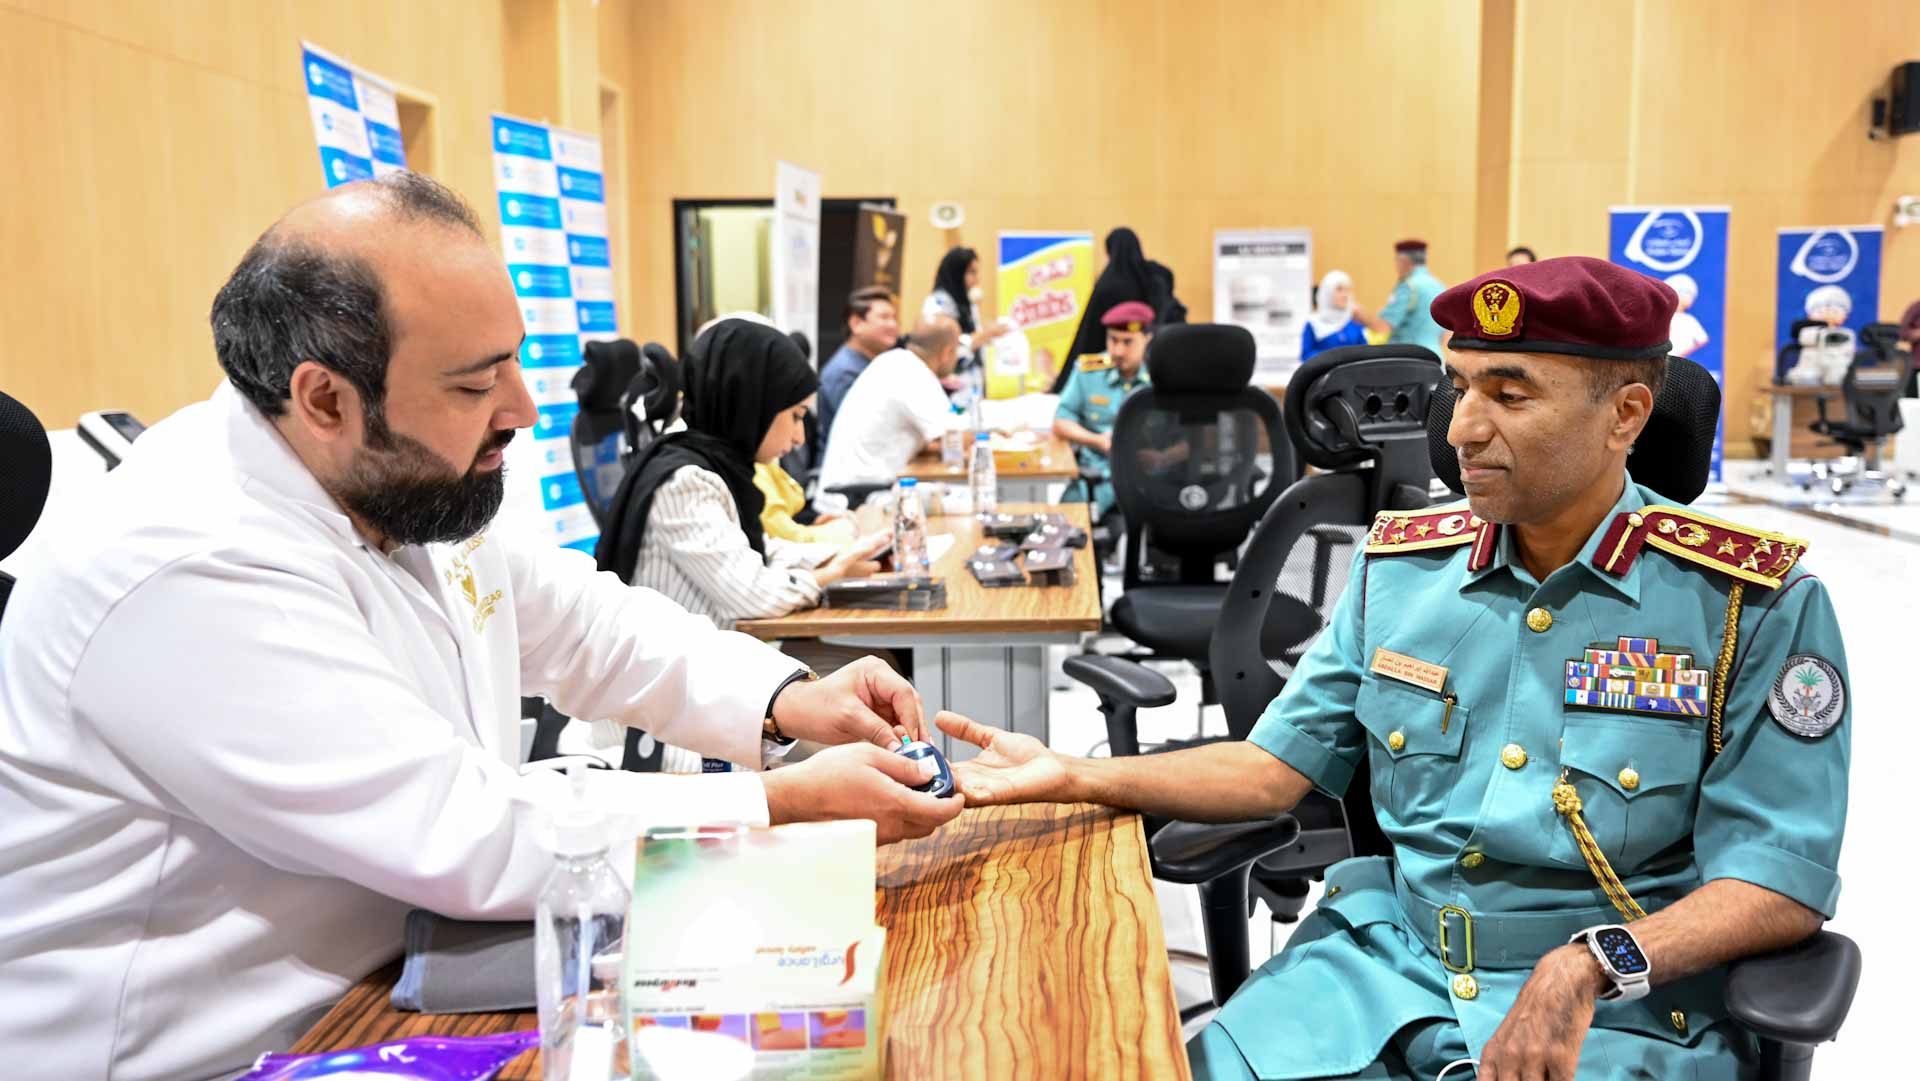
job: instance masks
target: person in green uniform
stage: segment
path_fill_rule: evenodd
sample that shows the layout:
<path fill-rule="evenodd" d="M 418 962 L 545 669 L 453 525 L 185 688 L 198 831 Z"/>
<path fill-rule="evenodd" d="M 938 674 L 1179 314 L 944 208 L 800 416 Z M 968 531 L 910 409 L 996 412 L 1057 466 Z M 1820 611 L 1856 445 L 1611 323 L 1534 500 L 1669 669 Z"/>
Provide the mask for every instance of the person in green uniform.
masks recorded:
<path fill-rule="evenodd" d="M 1143 360 L 1153 335 L 1154 310 L 1143 302 L 1131 301 L 1112 306 L 1101 318 L 1106 334 L 1106 354 L 1081 356 L 1058 401 L 1053 428 L 1055 434 L 1073 445 L 1081 478 L 1070 484 L 1063 499 L 1092 502 L 1091 519 L 1097 523 L 1115 508 L 1108 459 L 1111 449 L 1111 433 L 1121 405 L 1130 394 L 1147 383 Z"/>
<path fill-rule="evenodd" d="M 1395 267 L 1399 279 L 1377 317 L 1389 327 L 1389 343 L 1406 343 L 1422 346 L 1442 357 L 1442 330 L 1431 311 L 1431 304 L 1446 287 L 1427 269 L 1428 246 L 1424 240 L 1406 239 L 1395 243 Z"/>
<path fill-rule="evenodd" d="M 969 804 L 1086 799 L 1192 821 L 1238 821 L 1285 812 L 1312 789 L 1339 797 L 1351 783 L 1367 783 L 1392 856 L 1350 859 L 1328 870 L 1324 901 L 1188 1046 L 1196 1078 L 1432 1078 L 1535 1079 L 1750 1077 L 1758 1065 L 1755 1039 L 1725 1014 L 1726 964 L 1803 940 L 1835 913 L 1848 786 L 1849 702 L 1841 627 L 1826 589 L 1803 561 L 1804 542 L 1698 514 L 1633 481 L 1626 464 L 1664 377 L 1675 293 L 1662 283 L 1601 261 L 1577 256 L 1499 270 L 1444 292 L 1432 312 L 1452 333 L 1446 368 L 1458 398 L 1448 438 L 1458 451 L 1466 503 L 1378 517 L 1324 630 L 1248 738 L 1142 758 L 1078 759 L 948 713 L 939 726 L 984 750 L 955 769 Z"/>

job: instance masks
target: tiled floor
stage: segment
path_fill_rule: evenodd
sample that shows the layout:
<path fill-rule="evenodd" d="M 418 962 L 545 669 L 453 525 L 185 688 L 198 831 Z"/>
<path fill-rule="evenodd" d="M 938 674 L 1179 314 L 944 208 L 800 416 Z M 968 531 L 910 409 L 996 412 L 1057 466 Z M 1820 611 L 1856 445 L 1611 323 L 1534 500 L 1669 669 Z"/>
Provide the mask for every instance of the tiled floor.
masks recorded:
<path fill-rule="evenodd" d="M 1888 1076 L 1883 1064 L 1907 1060 L 1906 1041 L 1896 1039 L 1907 1012 L 1906 974 L 1916 955 L 1910 923 L 1914 906 L 1914 786 L 1920 782 L 1906 759 L 1916 732 L 1915 685 L 1906 681 L 1920 625 L 1912 622 L 1920 611 L 1920 545 L 1788 510 L 1708 497 L 1709 513 L 1809 540 L 1808 566 L 1826 582 L 1845 626 L 1853 704 L 1853 750 L 1848 829 L 1842 860 L 1844 887 L 1838 915 L 1830 927 L 1857 940 L 1866 955 L 1865 975 L 1841 1040 L 1820 1050 L 1815 1060 L 1818 1078 Z M 1059 750 L 1085 755 L 1105 739 L 1093 694 L 1077 685 L 1064 687 L 1057 671 L 1052 704 L 1053 745 Z M 1163 668 L 1181 692 L 1176 704 L 1141 713 L 1142 742 L 1189 736 L 1197 729 L 1198 678 L 1181 665 Z M 1197 898 L 1193 888 L 1158 884 L 1169 946 L 1202 951 Z M 1175 983 L 1183 1004 L 1204 1000 L 1208 990 L 1203 970 L 1175 964 Z M 1255 965 L 1268 956 L 1270 920 L 1258 911 L 1251 921 Z M 1880 513 L 1913 523 L 1920 536 L 1920 504 L 1912 508 L 1880 508 Z M 1207 732 L 1225 733 L 1224 719 L 1216 707 L 1205 716 Z"/>

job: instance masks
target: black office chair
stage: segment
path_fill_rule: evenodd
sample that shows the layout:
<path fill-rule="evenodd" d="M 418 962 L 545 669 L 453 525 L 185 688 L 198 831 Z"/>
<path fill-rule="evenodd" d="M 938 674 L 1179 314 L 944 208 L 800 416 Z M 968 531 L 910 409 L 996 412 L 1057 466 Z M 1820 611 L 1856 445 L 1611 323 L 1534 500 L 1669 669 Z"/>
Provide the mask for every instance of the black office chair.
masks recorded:
<path fill-rule="evenodd" d="M 1296 481 L 1274 499 L 1243 553 L 1209 636 L 1209 660 L 1232 739 L 1245 739 L 1319 630 L 1343 586 L 1352 546 L 1361 542 L 1377 510 L 1422 508 L 1428 501 L 1427 411 L 1429 394 L 1441 375 L 1437 357 L 1416 345 L 1333 349 L 1308 361 L 1292 379 L 1287 394 L 1286 429 L 1292 451 L 1322 472 Z M 1245 979 L 1249 962 L 1247 915 L 1250 895 L 1265 901 L 1278 920 L 1294 920 L 1307 895 L 1307 880 L 1353 852 L 1346 807 L 1316 794 L 1278 821 L 1193 829 L 1149 817 L 1156 876 L 1200 887 L 1210 971 L 1219 1002 Z M 1173 702 L 1173 687 L 1158 674 L 1124 658 L 1088 655 L 1068 659 L 1066 673 L 1095 689 L 1107 722 L 1113 755 L 1138 754 L 1136 710 Z M 1384 841 L 1366 803 L 1352 832 Z M 1213 873 L 1222 859 L 1233 866 L 1230 874 Z"/>
<path fill-rule="evenodd" d="M 1144 656 L 1187 660 L 1201 672 L 1204 705 L 1215 701 L 1207 646 L 1229 583 L 1216 579 L 1216 563 L 1235 560 L 1247 535 L 1298 469 L 1273 396 L 1251 385 L 1256 345 L 1244 327 L 1209 324 L 1183 324 L 1164 328 L 1150 343 L 1145 360 L 1151 382 L 1129 395 L 1116 416 L 1108 462 L 1116 503 L 1125 523 L 1124 590 L 1109 611 L 1113 627 L 1148 651 Z M 1150 562 L 1156 555 L 1178 565 L 1171 574 L 1154 573 Z"/>
<path fill-rule="evenodd" d="M 50 488 L 52 465 L 51 447 L 45 429 L 30 409 L 8 395 L 0 392 L 0 559 L 9 556 L 21 546 L 31 534 L 44 508 Z M 2 618 L 14 582 L 12 576 L 0 571 L 0 614 Z"/>
<path fill-rule="evenodd" d="M 1814 1047 L 1836 1037 L 1861 978 L 1861 956 L 1856 944 L 1837 934 L 1823 930 L 1799 945 L 1732 965 L 1725 995 L 1730 1015 L 1760 1038 L 1763 1081 L 1807 1081 Z M 1245 897 L 1244 876 L 1289 851 L 1269 847 L 1268 838 L 1281 835 L 1270 822 L 1215 825 L 1175 823 L 1158 832 L 1151 843 L 1157 867 L 1177 866 L 1186 880 L 1209 880 L 1214 905 L 1206 910 L 1215 1001 L 1222 1004 L 1251 972 L 1243 953 L 1212 953 L 1211 943 L 1246 927 L 1247 913 L 1232 902 Z M 1672 357 L 1667 381 L 1629 462 L 1635 479 L 1673 503 L 1688 504 L 1705 489 L 1720 406 L 1720 387 L 1697 363 Z M 1457 458 L 1444 437 L 1454 408 L 1451 385 L 1443 381 L 1430 398 L 1426 436 L 1434 474 L 1453 492 L 1461 491 Z M 1370 836 L 1355 828 L 1351 847 L 1354 855 L 1390 854 L 1376 827 Z M 1364 805 L 1349 797 L 1348 815 L 1353 824 L 1373 821 L 1370 797 L 1360 784 Z M 1224 614 L 1221 639 L 1229 643 L 1248 639 L 1244 628 L 1230 628 Z M 1253 562 L 1263 547 L 1258 535 L 1246 561 Z M 1240 669 L 1223 659 L 1218 668 L 1223 673 Z M 1257 675 L 1258 661 L 1245 666 Z"/>
<path fill-rule="evenodd" d="M 610 505 L 624 471 L 622 439 L 626 425 L 621 397 L 640 369 L 641 351 L 635 343 L 624 338 L 610 341 L 588 343 L 584 350 L 584 362 L 571 381 L 579 404 L 569 435 L 575 472 L 586 503 L 597 525 L 604 528 Z"/>
<path fill-rule="evenodd" d="M 1793 321 L 1790 327 L 1786 341 L 1781 343 L 1777 349 L 1773 380 L 1775 384 L 1784 384 L 1787 380 L 1787 375 L 1798 362 L 1803 348 L 1800 340 L 1802 331 L 1809 328 L 1822 327 L 1826 325 L 1823 321 L 1807 319 Z"/>
<path fill-rule="evenodd" d="M 678 419 L 682 403 L 680 363 L 663 345 L 650 341 L 641 347 L 638 371 L 631 379 L 621 397 L 626 443 L 624 461 L 630 462 Z"/>
<path fill-rule="evenodd" d="M 1904 495 L 1905 482 L 1881 470 L 1879 457 L 1883 443 L 1905 427 L 1898 403 L 1904 394 L 1913 368 L 1912 354 L 1898 347 L 1898 326 L 1891 324 L 1874 324 L 1862 329 L 1855 355 L 1839 388 L 1845 416 L 1829 418 L 1827 397 L 1817 399 L 1818 417 L 1807 427 L 1862 461 L 1858 472 L 1828 471 L 1825 478 L 1836 496 L 1859 484 L 1883 486 L 1896 500 Z"/>

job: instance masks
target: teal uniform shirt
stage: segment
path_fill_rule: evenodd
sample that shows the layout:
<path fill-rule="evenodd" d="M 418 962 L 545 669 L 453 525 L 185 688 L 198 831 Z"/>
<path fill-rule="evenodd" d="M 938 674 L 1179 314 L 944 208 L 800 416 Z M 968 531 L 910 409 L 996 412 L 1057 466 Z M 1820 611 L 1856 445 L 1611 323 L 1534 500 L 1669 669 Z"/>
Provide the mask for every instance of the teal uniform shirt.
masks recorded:
<path fill-rule="evenodd" d="M 1390 329 L 1389 343 L 1410 343 L 1426 347 L 1444 359 L 1441 345 L 1442 329 L 1430 314 L 1430 304 L 1446 287 L 1423 265 L 1419 265 L 1405 278 L 1397 283 L 1379 314 L 1379 318 L 1388 324 Z"/>
<path fill-rule="evenodd" d="M 1123 379 L 1116 367 L 1093 371 L 1076 368 L 1058 400 L 1055 416 L 1069 419 L 1098 434 L 1105 434 L 1112 430 L 1121 405 L 1128 396 L 1148 382 L 1143 363 L 1131 379 Z M 1096 522 L 1114 506 L 1114 498 L 1107 456 L 1090 447 L 1076 446 L 1076 462 L 1083 477 L 1099 477 L 1092 490 L 1092 517 Z M 1067 499 L 1086 499 L 1086 481 L 1082 480 L 1068 486 Z"/>
<path fill-rule="evenodd" d="M 1553 798 L 1562 776 L 1576 788 L 1586 825 L 1632 897 L 1650 914 L 1713 879 L 1733 878 L 1771 889 L 1829 917 L 1836 908 L 1849 762 L 1845 660 L 1837 618 L 1824 585 L 1797 562 L 1805 545 L 1670 507 L 1628 479 L 1620 499 L 1575 561 L 1537 582 L 1515 558 L 1511 531 L 1478 523 L 1464 505 L 1382 519 L 1323 632 L 1249 737 L 1335 797 L 1356 779 L 1368 784 L 1393 856 L 1349 860 L 1329 870 L 1324 900 L 1191 1045 L 1196 1078 L 1433 1077 L 1450 1059 L 1481 1054 L 1539 957 L 1587 926 L 1626 922 L 1609 902 Z M 1660 986 L 1636 1003 L 1600 1003 L 1581 1053 L 1580 1077 L 1750 1077 L 1756 1053 L 1751 1036 L 1725 1017 L 1723 968 Z M 1709 720 L 1731 591 L 1738 582 L 1743 598 L 1727 672 L 1721 752 L 1712 752 Z M 1663 681 L 1604 684 L 1626 670 Z M 1449 943 L 1443 959 L 1438 926 L 1448 905 Z"/>

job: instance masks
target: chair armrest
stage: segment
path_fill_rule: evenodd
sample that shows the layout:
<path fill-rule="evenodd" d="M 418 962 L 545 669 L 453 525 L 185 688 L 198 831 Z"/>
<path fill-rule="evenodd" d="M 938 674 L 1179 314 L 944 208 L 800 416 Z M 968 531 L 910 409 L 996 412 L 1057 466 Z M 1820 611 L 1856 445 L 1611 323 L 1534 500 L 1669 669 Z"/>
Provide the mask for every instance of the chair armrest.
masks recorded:
<path fill-rule="evenodd" d="M 1762 1038 L 1791 1044 L 1812 1045 L 1834 1039 L 1848 1012 L 1859 983 L 1862 961 L 1859 947 L 1845 936 L 1822 930 L 1801 943 L 1770 954 L 1742 960 L 1731 965 L 1724 998 L 1730 1015 Z"/>
<path fill-rule="evenodd" d="M 1166 677 L 1138 663 L 1124 658 L 1094 654 L 1082 654 L 1069 657 L 1062 663 L 1065 674 L 1095 691 L 1102 701 L 1139 708 L 1164 706 L 1176 701 L 1177 691 Z"/>
<path fill-rule="evenodd" d="M 1245 868 L 1258 859 L 1293 844 L 1299 836 L 1299 825 L 1291 815 L 1283 814 L 1275 818 L 1223 824 L 1206 824 L 1176 821 L 1169 824 L 1153 836 L 1150 845 L 1157 877 L 1167 881 L 1185 884 L 1201 884 Z"/>

